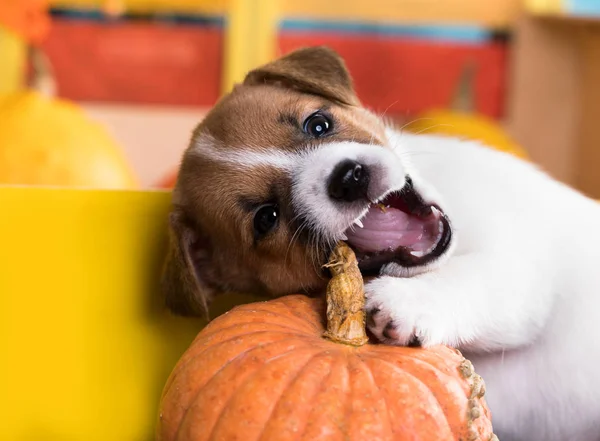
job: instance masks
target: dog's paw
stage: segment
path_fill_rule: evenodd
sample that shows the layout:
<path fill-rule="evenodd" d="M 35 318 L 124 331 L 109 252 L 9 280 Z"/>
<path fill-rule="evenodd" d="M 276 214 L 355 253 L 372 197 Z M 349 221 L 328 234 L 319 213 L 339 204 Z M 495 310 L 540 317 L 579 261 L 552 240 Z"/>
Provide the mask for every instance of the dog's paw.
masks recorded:
<path fill-rule="evenodd" d="M 379 340 L 387 344 L 406 346 L 430 346 L 438 344 L 447 344 L 454 339 L 449 333 L 450 329 L 448 317 L 432 297 L 431 293 L 427 293 L 419 283 L 415 283 L 415 279 L 403 279 L 391 277 L 381 277 L 365 284 L 367 320 L 368 329 Z"/>

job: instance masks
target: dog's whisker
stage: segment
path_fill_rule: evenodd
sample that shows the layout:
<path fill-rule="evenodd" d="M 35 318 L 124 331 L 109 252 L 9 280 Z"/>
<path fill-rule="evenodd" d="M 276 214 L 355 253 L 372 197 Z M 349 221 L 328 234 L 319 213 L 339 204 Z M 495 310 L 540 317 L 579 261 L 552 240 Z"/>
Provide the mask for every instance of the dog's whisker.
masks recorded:
<path fill-rule="evenodd" d="M 309 222 L 305 220 L 296 230 L 293 235 L 287 248 L 284 260 L 287 268 L 287 265 L 288 261 L 287 261 L 289 253 L 295 241 L 299 239 L 301 233 L 308 223 Z"/>
<path fill-rule="evenodd" d="M 419 131 L 414 133 L 416 135 L 421 134 L 429 130 L 433 129 L 437 127 L 454 127 L 454 125 L 450 124 L 437 124 L 430 126 L 422 129 L 422 130 Z"/>
<path fill-rule="evenodd" d="M 383 120 L 385 117 L 385 116 L 389 109 L 399 102 L 399 100 L 396 100 L 386 107 L 386 108 L 379 116 L 379 118 Z"/>
<path fill-rule="evenodd" d="M 317 269 L 316 262 L 316 254 L 315 250 L 317 246 L 316 234 L 311 237 L 310 246 L 310 251 L 311 263 L 313 268 L 316 272 L 320 271 Z"/>
<path fill-rule="evenodd" d="M 326 239 L 327 235 L 324 234 L 316 228 L 313 228 L 312 231 L 310 243 L 310 249 L 311 259 L 313 264 L 313 268 L 317 274 L 321 275 L 322 265 L 325 258 L 324 253 L 326 251 L 323 245 L 327 247 L 331 247 L 331 238 Z"/>
<path fill-rule="evenodd" d="M 401 132 L 406 128 L 411 125 L 417 122 L 422 121 L 433 120 L 433 118 L 419 118 L 411 120 L 410 121 L 401 126 L 398 130 Z"/>

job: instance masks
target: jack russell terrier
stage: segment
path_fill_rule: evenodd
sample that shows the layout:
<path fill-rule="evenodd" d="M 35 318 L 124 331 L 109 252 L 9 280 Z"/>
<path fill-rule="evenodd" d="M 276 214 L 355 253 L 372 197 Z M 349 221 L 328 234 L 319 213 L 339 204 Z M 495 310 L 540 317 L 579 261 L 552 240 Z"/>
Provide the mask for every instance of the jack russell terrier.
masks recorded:
<path fill-rule="evenodd" d="M 183 158 L 170 217 L 170 246 L 163 279 L 168 306 L 177 314 L 202 315 L 214 294 L 227 291 L 267 293 L 274 296 L 302 292 L 322 292 L 328 279 L 322 267 L 336 242 L 344 239 L 355 251 L 366 282 L 368 327 L 379 341 L 395 345 L 449 345 L 463 350 L 486 381 L 495 430 L 502 441 L 600 441 L 600 354 L 600 204 L 554 180 L 530 164 L 474 142 L 434 136 L 411 135 L 395 129 L 361 106 L 341 57 L 325 47 L 299 50 L 253 71 L 212 109 L 196 130 Z"/>

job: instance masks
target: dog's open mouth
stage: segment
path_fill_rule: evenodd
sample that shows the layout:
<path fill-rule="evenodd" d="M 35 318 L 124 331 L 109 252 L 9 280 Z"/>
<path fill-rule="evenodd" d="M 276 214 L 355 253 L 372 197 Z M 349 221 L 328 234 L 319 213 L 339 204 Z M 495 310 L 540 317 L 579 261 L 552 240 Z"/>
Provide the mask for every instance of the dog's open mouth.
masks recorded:
<path fill-rule="evenodd" d="M 375 275 L 379 273 L 383 265 L 393 262 L 405 267 L 423 265 L 434 260 L 445 252 L 450 242 L 452 231 L 447 217 L 437 206 L 426 204 L 408 180 L 402 190 L 393 192 L 377 203 L 369 206 L 367 213 L 346 230 L 347 242 L 356 253 L 361 271 L 364 275 Z"/>

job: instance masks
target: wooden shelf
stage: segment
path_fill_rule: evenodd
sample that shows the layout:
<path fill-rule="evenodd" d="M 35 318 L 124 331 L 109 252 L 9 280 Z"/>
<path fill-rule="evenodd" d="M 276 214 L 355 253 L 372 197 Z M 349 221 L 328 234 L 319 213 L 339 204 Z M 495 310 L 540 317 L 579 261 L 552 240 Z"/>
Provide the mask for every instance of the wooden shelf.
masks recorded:
<path fill-rule="evenodd" d="M 549 19 L 561 21 L 581 23 L 593 22 L 600 22 L 600 4 L 595 0 L 573 0 L 568 2 L 564 0 L 525 0 L 524 5 L 525 11 L 532 17 Z"/>
<path fill-rule="evenodd" d="M 529 152 L 535 162 L 559 179 L 578 188 L 593 197 L 600 198 L 600 132 L 598 128 L 598 117 L 600 110 L 600 28 L 598 21 L 550 20 L 538 17 L 525 17 L 518 23 L 514 42 L 509 105 L 509 127 L 513 135 Z"/>

